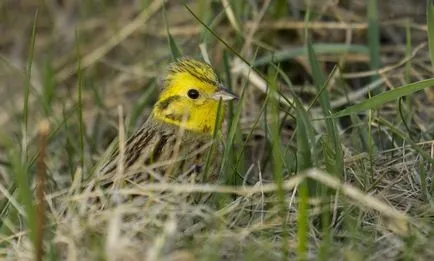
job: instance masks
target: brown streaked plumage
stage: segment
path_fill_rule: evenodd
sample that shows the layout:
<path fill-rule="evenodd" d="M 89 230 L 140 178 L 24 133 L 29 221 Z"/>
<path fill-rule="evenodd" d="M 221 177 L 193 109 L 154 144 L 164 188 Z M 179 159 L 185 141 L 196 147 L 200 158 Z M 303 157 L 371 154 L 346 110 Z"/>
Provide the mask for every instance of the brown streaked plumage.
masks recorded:
<path fill-rule="evenodd" d="M 150 179 L 157 179 L 164 178 L 171 180 L 181 176 L 197 176 L 204 173 L 206 155 L 212 143 L 212 137 L 208 135 L 199 135 L 190 131 L 181 129 L 166 123 L 156 121 L 150 117 L 136 133 L 127 140 L 125 148 L 123 166 L 125 170 L 125 177 L 133 178 L 135 182 L 146 181 Z M 105 165 L 101 168 L 100 173 L 107 180 L 116 173 L 119 156 L 119 150 L 116 150 Z M 209 169 L 213 170 L 216 166 L 217 161 L 218 150 L 211 155 Z M 217 173 L 209 173 L 214 175 Z"/>

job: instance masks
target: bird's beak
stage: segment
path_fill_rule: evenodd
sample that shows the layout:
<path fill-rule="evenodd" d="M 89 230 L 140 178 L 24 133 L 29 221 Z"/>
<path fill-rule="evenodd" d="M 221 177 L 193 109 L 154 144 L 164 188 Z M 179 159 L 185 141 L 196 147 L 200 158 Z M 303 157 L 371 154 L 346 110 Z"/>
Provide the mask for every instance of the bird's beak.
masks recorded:
<path fill-rule="evenodd" d="M 221 99 L 223 101 L 227 101 L 231 100 L 238 99 L 238 96 L 222 86 L 220 86 L 216 92 L 211 96 L 211 98 L 217 100 L 217 101 Z"/>

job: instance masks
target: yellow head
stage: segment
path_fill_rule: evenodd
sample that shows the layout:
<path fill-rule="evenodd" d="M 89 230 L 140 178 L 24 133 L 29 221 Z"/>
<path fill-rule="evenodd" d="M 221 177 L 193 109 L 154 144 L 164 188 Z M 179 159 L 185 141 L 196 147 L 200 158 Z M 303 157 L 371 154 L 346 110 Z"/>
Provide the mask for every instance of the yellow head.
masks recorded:
<path fill-rule="evenodd" d="M 235 99 L 237 96 L 231 93 L 226 89 L 221 86 L 215 73 L 209 64 L 187 58 L 182 58 L 171 64 L 169 73 L 166 79 L 164 88 L 157 102 L 154 106 L 152 111 L 152 115 L 155 119 L 184 128 L 188 130 L 207 134 L 211 134 L 214 130 L 218 107 L 218 103 L 221 98 L 224 101 Z"/>

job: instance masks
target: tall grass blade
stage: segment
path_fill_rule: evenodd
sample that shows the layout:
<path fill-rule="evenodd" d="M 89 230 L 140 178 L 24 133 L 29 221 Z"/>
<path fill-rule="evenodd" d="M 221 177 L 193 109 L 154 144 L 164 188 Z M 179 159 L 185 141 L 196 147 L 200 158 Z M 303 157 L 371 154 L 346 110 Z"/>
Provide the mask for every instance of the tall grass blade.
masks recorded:
<path fill-rule="evenodd" d="M 309 191 L 309 187 L 314 188 L 313 184 L 309 186 L 306 180 L 299 185 L 298 197 L 299 201 L 298 205 L 297 222 L 297 260 L 307 260 L 308 252 L 309 216 L 308 209 Z M 311 159 L 311 148 L 315 144 L 310 144 L 308 138 L 310 135 L 305 135 L 311 127 L 305 125 L 307 119 L 302 107 L 297 106 L 296 110 L 297 120 L 296 132 L 297 146 L 297 172 L 299 173 L 304 170 L 313 167 L 313 163 Z"/>
<path fill-rule="evenodd" d="M 320 66 L 313 49 L 312 44 L 309 38 L 307 40 L 307 49 L 310 66 L 312 71 L 312 75 L 315 87 L 316 87 L 319 98 L 319 102 L 321 106 L 324 115 L 328 117 L 332 115 L 332 111 L 329 98 L 327 91 L 323 91 L 325 90 L 328 82 L 320 68 Z M 331 144 L 327 146 L 332 150 L 328 152 L 335 155 L 332 157 L 323 157 L 325 158 L 334 161 L 327 164 L 331 169 L 327 169 L 327 173 L 332 173 L 338 176 L 341 176 L 343 172 L 343 153 L 341 149 L 341 143 L 336 125 L 335 119 L 327 118 L 326 121 L 327 138 L 327 142 Z M 332 77 L 333 73 L 329 76 Z"/>
<path fill-rule="evenodd" d="M 427 3 L 427 32 L 428 36 L 429 52 L 430 57 L 433 68 L 434 66 L 434 2 L 430 0 L 428 0 Z"/>
<path fill-rule="evenodd" d="M 30 234 L 30 238 L 35 245 L 36 243 L 36 225 L 35 220 L 36 214 L 36 210 L 34 205 L 31 181 L 31 175 L 29 174 L 30 162 L 28 156 L 28 151 L 27 147 L 28 143 L 28 135 L 29 105 L 29 101 L 31 85 L 31 78 L 35 47 L 36 37 L 36 30 L 37 24 L 38 12 L 36 10 L 32 26 L 32 32 L 30 40 L 29 53 L 26 68 L 26 80 L 24 88 L 23 115 L 23 138 L 21 151 L 17 150 L 12 140 L 8 140 L 7 136 L 0 142 L 5 144 L 5 150 L 7 157 L 11 164 L 11 179 L 15 182 L 18 194 L 18 201 L 25 210 L 25 217 L 24 215 L 25 222 Z M 18 222 L 20 220 L 14 220 Z"/>
<path fill-rule="evenodd" d="M 213 30 L 204 22 L 186 5 L 184 5 L 187 10 L 191 13 L 196 20 L 200 23 L 217 39 L 227 47 L 230 51 L 244 62 L 249 65 L 251 64 L 236 51 L 235 52 L 234 48 L 230 45 L 224 40 Z"/>
<path fill-rule="evenodd" d="M 241 93 L 240 100 L 236 103 L 239 105 L 235 108 L 234 103 L 230 102 L 227 107 L 228 107 L 227 115 L 228 114 L 227 120 L 229 132 L 229 135 L 227 136 L 226 147 L 230 148 L 230 152 L 228 155 L 228 159 L 224 168 L 224 173 L 226 173 L 227 177 L 228 184 L 237 185 L 241 184 L 241 175 L 238 175 L 238 173 L 244 173 L 245 168 L 244 164 L 244 160 L 241 159 L 245 157 L 244 156 L 243 147 L 235 146 L 233 144 L 242 144 L 241 130 L 239 122 L 240 121 L 246 85 L 243 85 Z M 230 70 L 231 69 L 228 52 L 224 52 L 224 70 L 226 81 L 226 87 L 231 91 L 233 90 L 232 83 L 232 76 Z M 235 135 L 232 139 L 231 135 Z"/>
<path fill-rule="evenodd" d="M 409 57 L 412 55 L 412 39 L 411 26 L 411 22 L 409 21 L 407 21 L 406 26 L 406 56 Z M 411 79 L 411 77 L 412 61 L 410 60 L 406 63 L 405 68 L 405 77 L 406 83 L 410 83 Z"/>
<path fill-rule="evenodd" d="M 333 117 L 341 117 L 367 110 L 375 108 L 386 103 L 407 95 L 409 95 L 413 93 L 424 89 L 429 87 L 434 86 L 434 78 L 424 80 L 413 83 L 407 84 L 389 91 L 379 94 L 363 101 L 358 104 L 349 107 L 333 114 Z"/>
<path fill-rule="evenodd" d="M 287 212 L 287 208 L 285 202 L 285 192 L 283 188 L 284 177 L 283 176 L 283 162 L 282 155 L 283 155 L 281 146 L 280 123 L 280 116 L 279 103 L 277 99 L 270 99 L 268 105 L 270 109 L 271 119 L 270 130 L 272 161 L 273 177 L 274 181 L 277 185 L 277 194 L 279 205 L 279 214 L 282 221 L 282 256 L 283 254 L 282 260 L 286 260 L 288 255 L 288 229 L 286 220 Z M 268 74 L 269 91 L 271 95 L 276 94 L 277 86 L 277 78 L 278 72 L 271 67 L 270 66 Z"/>
<path fill-rule="evenodd" d="M 55 94 L 55 88 L 54 75 L 54 71 L 51 64 L 52 60 L 47 58 L 44 62 L 44 78 L 42 94 L 42 100 L 44 108 L 45 113 L 47 116 L 51 115 L 52 111 L 52 104 Z"/>
<path fill-rule="evenodd" d="M 231 163 L 230 157 L 234 157 L 231 154 L 234 142 L 235 137 L 238 132 L 239 120 L 240 122 L 245 89 L 244 87 L 243 89 L 235 111 L 229 132 L 227 136 L 224 153 L 223 154 L 221 173 L 225 180 L 225 184 L 232 185 L 236 185 L 237 182 L 236 173 L 235 171 L 228 171 L 230 167 L 234 167 Z"/>
<path fill-rule="evenodd" d="M 78 101 L 77 108 L 77 113 L 79 128 L 78 133 L 79 131 L 79 159 L 80 163 L 79 165 L 82 170 L 84 170 L 84 145 L 85 135 L 83 115 L 83 99 L 82 95 L 83 81 L 83 74 L 81 64 L 80 36 L 78 29 L 75 32 L 76 51 L 77 67 L 77 103 Z"/>
<path fill-rule="evenodd" d="M 198 14 L 200 15 L 200 19 L 205 23 L 208 24 L 211 22 L 213 14 L 212 13 L 212 1 L 210 0 L 201 0 L 203 1 L 198 1 Z M 201 33 L 201 38 L 204 43 L 209 43 L 210 41 L 210 34 L 209 30 L 206 29 L 208 28 L 202 28 Z"/>
<path fill-rule="evenodd" d="M 296 95 L 293 94 L 291 89 L 292 84 L 288 77 L 281 69 L 276 66 L 274 67 L 287 85 L 291 93 L 295 104 L 296 117 L 297 121 L 296 130 L 296 140 L 297 144 L 296 161 L 296 167 L 297 173 L 299 173 L 306 169 L 313 167 L 318 166 L 318 153 L 315 142 L 315 135 L 313 127 L 311 124 L 311 120 L 303 105 Z M 308 203 L 310 190 L 314 190 L 316 185 L 315 181 L 309 180 L 305 180 L 300 184 L 298 194 L 299 204 L 298 202 L 297 225 L 297 247 L 296 251 L 298 260 L 307 260 L 308 251 L 309 215 Z M 284 98 L 286 97 L 282 96 L 280 97 Z"/>
<path fill-rule="evenodd" d="M 23 161 L 26 161 L 28 156 L 27 147 L 28 130 L 29 108 L 29 100 L 31 85 L 31 80 L 32 68 L 34 56 L 35 45 L 36 39 L 36 32 L 38 13 L 38 9 L 35 14 L 32 26 L 32 32 L 30 40 L 29 52 L 29 56 L 27 60 L 26 71 L 26 80 L 24 88 L 23 116 L 23 121 L 24 123 L 22 147 L 23 151 L 21 156 Z"/>
<path fill-rule="evenodd" d="M 381 67 L 380 60 L 380 33 L 379 28 L 378 7 L 377 0 L 368 0 L 367 6 L 368 24 L 368 43 L 370 54 L 370 66 L 371 70 L 377 70 Z M 376 75 L 372 76 L 372 81 L 376 81 L 379 77 L 377 73 Z M 378 94 L 382 91 L 378 88 L 373 91 L 374 94 Z"/>

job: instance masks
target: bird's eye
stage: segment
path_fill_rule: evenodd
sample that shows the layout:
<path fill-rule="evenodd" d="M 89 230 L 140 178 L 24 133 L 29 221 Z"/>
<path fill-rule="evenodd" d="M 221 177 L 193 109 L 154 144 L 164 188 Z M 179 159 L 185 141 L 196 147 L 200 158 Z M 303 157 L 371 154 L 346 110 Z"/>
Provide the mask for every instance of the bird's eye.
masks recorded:
<path fill-rule="evenodd" d="M 198 90 L 194 89 L 190 89 L 187 94 L 189 98 L 193 99 L 197 99 L 199 97 L 199 93 Z"/>

